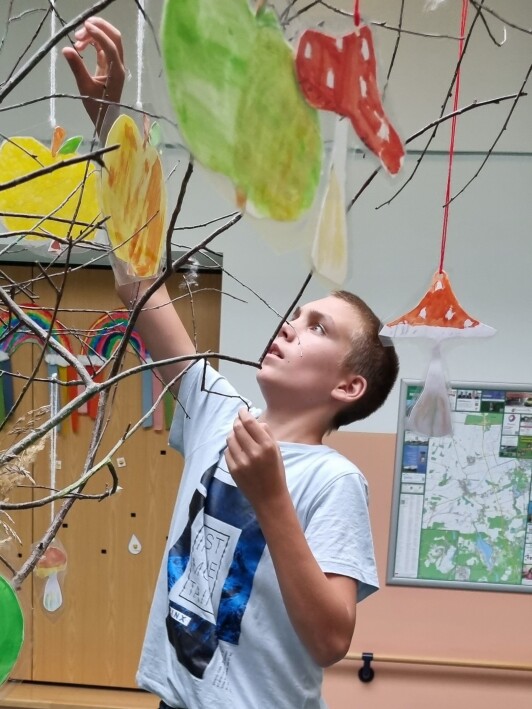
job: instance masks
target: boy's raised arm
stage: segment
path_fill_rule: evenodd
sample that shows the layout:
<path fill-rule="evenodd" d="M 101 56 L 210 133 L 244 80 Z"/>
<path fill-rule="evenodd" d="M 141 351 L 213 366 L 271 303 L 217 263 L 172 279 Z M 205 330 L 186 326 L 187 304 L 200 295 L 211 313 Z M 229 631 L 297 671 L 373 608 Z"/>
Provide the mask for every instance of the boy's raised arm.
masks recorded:
<path fill-rule="evenodd" d="M 112 24 L 99 17 L 91 17 L 75 33 L 76 41 L 74 47 L 63 48 L 63 53 L 71 68 L 88 114 L 100 134 L 109 103 L 118 103 L 121 98 L 126 72 L 121 34 Z M 152 295 L 144 306 L 135 324 L 144 341 L 153 361 L 193 355 L 195 348 L 171 301 L 167 289 L 163 286 Z M 125 306 L 130 309 L 150 285 L 151 281 L 141 281 L 117 287 L 117 291 Z M 157 368 L 164 381 L 169 384 L 189 365 L 190 360 Z M 92 45 L 96 52 L 96 71 L 91 75 L 80 53 Z M 172 386 L 172 392 L 177 393 L 180 385 L 178 379 Z"/>

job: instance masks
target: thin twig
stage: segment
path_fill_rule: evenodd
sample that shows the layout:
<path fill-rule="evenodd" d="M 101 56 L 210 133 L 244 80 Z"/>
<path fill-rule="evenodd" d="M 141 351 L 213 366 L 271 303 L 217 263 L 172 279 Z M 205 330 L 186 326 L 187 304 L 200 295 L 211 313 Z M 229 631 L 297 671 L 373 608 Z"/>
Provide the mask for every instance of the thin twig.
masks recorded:
<path fill-rule="evenodd" d="M 307 276 L 296 296 L 291 303 L 269 340 L 259 360 L 261 365 L 271 346 L 278 334 L 284 324 L 292 312 L 295 306 L 302 296 L 313 275 L 312 270 Z"/>
<path fill-rule="evenodd" d="M 39 49 L 23 66 L 19 71 L 6 82 L 0 90 L 0 104 L 11 92 L 38 64 L 61 39 L 91 16 L 99 13 L 114 2 L 116 0 L 99 0 L 86 9 L 64 26 Z"/>
<path fill-rule="evenodd" d="M 472 5 L 477 9 L 482 8 L 485 12 L 489 13 L 497 19 L 506 25 L 521 32 L 528 34 L 532 34 L 532 28 L 528 28 L 515 24 L 508 20 L 499 13 L 487 6 L 482 2 L 479 3 L 477 0 L 469 0 Z"/>
<path fill-rule="evenodd" d="M 511 117 L 520 99 L 523 95 L 523 90 L 529 78 L 532 71 L 532 63 L 528 69 L 519 91 L 516 95 L 509 112 L 498 134 L 486 154 L 482 162 L 477 170 L 474 174 L 457 193 L 452 196 L 449 200 L 449 204 L 452 202 L 465 191 L 470 184 L 476 179 L 484 167 L 486 163 L 492 154 L 496 146 L 507 127 Z"/>
<path fill-rule="evenodd" d="M 472 21 L 464 41 L 462 51 L 456 65 L 452 80 L 441 108 L 440 117 L 442 116 L 448 102 L 452 95 L 455 84 L 460 71 L 461 66 L 471 39 L 475 25 L 479 18 L 480 9 L 479 7 Z M 377 209 L 388 205 L 395 200 L 413 179 L 423 160 L 429 148 L 437 133 L 440 123 L 437 123 L 425 146 L 422 150 L 411 173 L 398 190 L 387 200 L 379 205 Z M 481 6 L 485 0 L 481 0 Z"/>
<path fill-rule="evenodd" d="M 520 96 L 528 95 L 524 92 L 523 93 L 512 94 L 482 101 L 475 101 L 468 105 L 455 111 L 449 113 L 431 122 L 411 135 L 405 142 L 406 146 L 432 128 L 450 119 L 454 116 L 460 115 L 474 109 L 494 104 L 498 104 L 507 100 L 512 100 Z M 382 170 L 379 165 L 367 179 L 351 200 L 347 208 L 348 212 L 377 175 Z"/>
<path fill-rule="evenodd" d="M 120 147 L 119 145 L 112 145 L 112 146 L 101 148 L 89 153 L 62 161 L 54 163 L 45 167 L 14 179 L 0 184 L 0 192 L 7 190 L 43 176 L 73 165 L 92 160 L 96 161 L 100 161 L 101 156 Z"/>

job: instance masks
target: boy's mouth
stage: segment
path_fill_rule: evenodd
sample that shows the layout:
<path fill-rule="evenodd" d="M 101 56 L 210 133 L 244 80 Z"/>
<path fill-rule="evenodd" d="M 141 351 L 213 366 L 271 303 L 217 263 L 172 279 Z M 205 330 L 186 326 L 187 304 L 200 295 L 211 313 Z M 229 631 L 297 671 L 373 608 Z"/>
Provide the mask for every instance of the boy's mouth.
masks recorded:
<path fill-rule="evenodd" d="M 270 348 L 269 347 L 268 354 L 271 355 L 275 356 L 283 360 L 283 356 L 279 347 L 278 347 L 274 342 Z"/>

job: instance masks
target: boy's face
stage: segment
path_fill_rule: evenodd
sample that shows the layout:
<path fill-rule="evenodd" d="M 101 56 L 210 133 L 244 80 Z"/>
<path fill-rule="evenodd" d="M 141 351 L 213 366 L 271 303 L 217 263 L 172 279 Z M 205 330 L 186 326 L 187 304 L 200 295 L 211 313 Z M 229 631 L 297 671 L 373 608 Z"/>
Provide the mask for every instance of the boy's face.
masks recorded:
<path fill-rule="evenodd" d="M 332 295 L 297 308 L 292 317 L 282 328 L 265 358 L 256 378 L 268 404 L 273 398 L 277 402 L 285 400 L 288 407 L 302 404 L 306 406 L 321 405 L 329 401 L 331 393 L 347 375 L 343 364 L 351 346 L 353 335 L 362 329 L 361 317 L 350 304 Z"/>

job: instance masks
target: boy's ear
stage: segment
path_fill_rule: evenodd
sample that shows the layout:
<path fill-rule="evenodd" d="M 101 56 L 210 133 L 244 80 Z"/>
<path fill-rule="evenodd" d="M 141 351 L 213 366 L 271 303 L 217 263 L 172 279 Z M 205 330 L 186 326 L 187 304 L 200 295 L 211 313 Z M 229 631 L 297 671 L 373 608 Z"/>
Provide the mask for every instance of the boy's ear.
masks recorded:
<path fill-rule="evenodd" d="M 367 388 L 367 382 L 365 378 L 360 375 L 349 375 L 338 384 L 332 392 L 333 398 L 346 404 L 352 403 L 361 398 L 364 394 Z"/>

